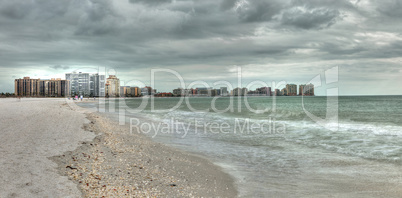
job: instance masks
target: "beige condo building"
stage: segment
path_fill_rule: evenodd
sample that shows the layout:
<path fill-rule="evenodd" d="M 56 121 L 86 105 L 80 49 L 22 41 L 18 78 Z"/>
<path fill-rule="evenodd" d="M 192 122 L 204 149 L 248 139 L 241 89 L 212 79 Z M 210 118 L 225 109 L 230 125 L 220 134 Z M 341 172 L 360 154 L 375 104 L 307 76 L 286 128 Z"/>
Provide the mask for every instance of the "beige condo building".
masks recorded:
<path fill-rule="evenodd" d="M 62 97 L 69 96 L 69 92 L 70 90 L 69 85 L 69 81 L 58 78 L 57 79 L 53 78 L 49 80 L 33 79 L 29 77 L 25 77 L 22 79 L 15 79 L 15 95 L 18 96 L 25 96 L 36 97 L 40 96 L 49 97 Z"/>
<path fill-rule="evenodd" d="M 287 84 L 286 86 L 287 96 L 296 96 L 297 94 L 297 85 L 293 84 Z"/>
<path fill-rule="evenodd" d="M 106 79 L 106 96 L 109 97 L 119 97 L 120 95 L 120 80 L 114 75 L 109 75 L 109 78 Z"/>

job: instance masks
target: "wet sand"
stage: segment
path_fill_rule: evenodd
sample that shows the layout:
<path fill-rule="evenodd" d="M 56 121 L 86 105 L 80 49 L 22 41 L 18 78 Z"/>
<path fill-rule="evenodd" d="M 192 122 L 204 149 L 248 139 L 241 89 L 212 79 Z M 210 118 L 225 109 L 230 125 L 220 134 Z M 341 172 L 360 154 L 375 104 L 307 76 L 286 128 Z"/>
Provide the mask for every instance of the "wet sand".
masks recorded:
<path fill-rule="evenodd" d="M 232 197 L 237 195 L 233 179 L 219 168 L 204 158 L 183 152 L 152 141 L 148 137 L 135 133 L 130 133 L 128 126 L 120 126 L 116 123 L 95 113 L 90 113 L 66 104 L 64 99 L 24 99 L 20 103 L 15 99 L 5 99 L 0 101 L 0 108 L 2 112 L 8 112 L 0 115 L 2 125 L 0 150 L 1 154 L 1 164 L 0 197 L 108 197 L 112 196 L 133 197 Z"/>

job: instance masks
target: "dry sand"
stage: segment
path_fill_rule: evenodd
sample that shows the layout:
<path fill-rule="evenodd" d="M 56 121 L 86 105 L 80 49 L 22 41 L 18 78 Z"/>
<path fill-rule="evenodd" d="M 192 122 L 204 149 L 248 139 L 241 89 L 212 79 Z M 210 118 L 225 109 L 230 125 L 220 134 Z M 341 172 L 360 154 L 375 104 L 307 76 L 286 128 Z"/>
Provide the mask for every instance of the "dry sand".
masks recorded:
<path fill-rule="evenodd" d="M 207 160 L 152 141 L 147 137 L 136 133 L 130 134 L 127 126 L 122 126 L 95 113 L 86 113 L 73 106 L 66 105 L 64 99 L 22 99 L 22 103 L 14 99 L 0 100 L 0 108 L 3 113 L 0 116 L 2 129 L 0 142 L 1 164 L 0 197 L 118 197 L 235 197 L 237 193 L 232 178 L 218 167 Z"/>
<path fill-rule="evenodd" d="M 82 129 L 82 125 L 89 122 L 82 113 L 74 112 L 61 105 L 66 102 L 62 99 L 29 99 L 23 98 L 20 103 L 17 99 L 12 98 L 10 99 L 0 99 L 0 123 L 1 128 L 0 137 L 0 197 L 81 197 L 81 193 L 78 187 L 65 176 L 61 176 L 57 170 L 57 164 L 47 158 L 57 155 L 61 155 L 67 151 L 76 149 L 81 141 L 91 141 L 96 135 Z"/>

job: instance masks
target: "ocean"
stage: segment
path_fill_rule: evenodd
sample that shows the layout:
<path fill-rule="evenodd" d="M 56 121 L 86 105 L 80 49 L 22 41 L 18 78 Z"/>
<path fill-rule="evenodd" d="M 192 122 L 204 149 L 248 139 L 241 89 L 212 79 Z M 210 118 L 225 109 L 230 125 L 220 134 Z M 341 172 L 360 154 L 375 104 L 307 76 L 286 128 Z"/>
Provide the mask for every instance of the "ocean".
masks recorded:
<path fill-rule="evenodd" d="M 223 97 L 219 98 L 203 97 L 173 98 L 139 98 L 113 99 L 100 103 L 100 111 L 104 111 L 108 116 L 138 129 L 156 141 L 200 155 L 210 160 L 234 177 L 241 197 L 264 197 L 283 196 L 287 197 L 334 196 L 347 196 L 362 197 L 382 195 L 382 186 L 392 187 L 401 183 L 402 149 L 402 96 L 379 96 L 297 97 Z M 97 104 L 82 103 L 81 106 L 90 107 Z"/>

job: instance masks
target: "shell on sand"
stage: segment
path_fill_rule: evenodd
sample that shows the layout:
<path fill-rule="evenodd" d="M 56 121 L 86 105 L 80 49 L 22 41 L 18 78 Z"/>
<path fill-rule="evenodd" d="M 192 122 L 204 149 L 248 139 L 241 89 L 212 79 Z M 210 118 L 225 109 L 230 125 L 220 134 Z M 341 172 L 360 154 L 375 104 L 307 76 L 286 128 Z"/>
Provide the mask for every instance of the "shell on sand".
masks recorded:
<path fill-rule="evenodd" d="M 79 148 L 63 157 L 65 164 L 60 166 L 67 176 L 78 184 L 81 190 L 86 197 L 173 197 L 234 197 L 238 194 L 233 183 L 233 179 L 219 168 L 205 159 L 187 154 L 180 151 L 152 141 L 149 138 L 137 133 L 130 133 L 129 126 L 121 126 L 117 123 L 105 118 L 99 114 L 91 113 L 87 113 L 87 118 L 90 122 L 83 127 L 88 131 L 93 131 L 98 136 L 91 142 L 85 142 Z M 72 164 L 76 169 L 66 169 L 66 164 Z"/>

